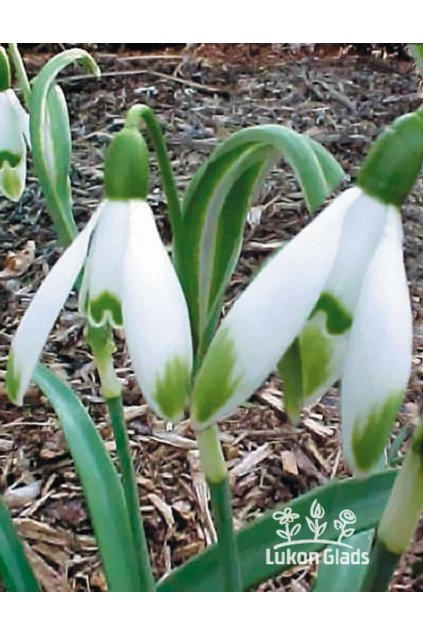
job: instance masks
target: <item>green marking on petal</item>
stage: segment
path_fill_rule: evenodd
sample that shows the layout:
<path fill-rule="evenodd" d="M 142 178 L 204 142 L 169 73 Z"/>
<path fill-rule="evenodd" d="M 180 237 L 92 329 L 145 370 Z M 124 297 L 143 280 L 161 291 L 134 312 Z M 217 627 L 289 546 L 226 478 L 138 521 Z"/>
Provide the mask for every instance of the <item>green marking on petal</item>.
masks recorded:
<path fill-rule="evenodd" d="M 384 450 L 403 399 L 403 392 L 396 392 L 391 394 L 382 406 L 375 406 L 371 411 L 366 421 L 356 419 L 353 429 L 352 438 L 352 450 L 357 468 L 361 471 L 365 472 L 370 470 L 375 464 Z"/>
<path fill-rule="evenodd" d="M 324 291 L 320 297 L 311 314 L 312 318 L 317 312 L 321 311 L 325 312 L 327 317 L 326 324 L 328 333 L 334 335 L 339 335 L 344 333 L 351 328 L 352 322 L 352 316 L 349 312 L 340 302 L 337 298 L 330 293 Z"/>
<path fill-rule="evenodd" d="M 309 396 L 313 393 L 327 381 L 329 374 L 329 369 L 331 358 L 331 347 L 330 342 L 320 327 L 319 322 L 312 321 L 307 323 L 301 334 L 300 339 L 303 385 L 303 391 L 305 396 Z"/>
<path fill-rule="evenodd" d="M 13 353 L 10 353 L 7 364 L 7 370 L 5 382 L 6 390 L 10 400 L 16 404 L 18 401 L 18 396 L 20 384 L 20 380 L 16 368 L 14 361 Z"/>
<path fill-rule="evenodd" d="M 2 177 L 1 184 L 5 194 L 7 197 L 14 201 L 16 201 L 20 198 L 22 186 L 20 176 L 16 169 L 9 166 L 8 162 L 5 162 L 3 165 L 1 177 Z"/>
<path fill-rule="evenodd" d="M 11 152 L 7 150 L 2 150 L 4 151 L 0 151 L 0 167 L 1 169 L 6 162 L 7 162 L 11 168 L 14 168 L 18 166 L 20 162 L 22 157 L 18 154 Z"/>
<path fill-rule="evenodd" d="M 236 361 L 236 353 L 235 344 L 227 328 L 221 328 L 208 351 L 194 387 L 192 403 L 194 419 L 198 423 L 208 422 L 212 417 L 233 395 L 242 377 L 235 377 L 234 373 Z"/>
<path fill-rule="evenodd" d="M 94 299 L 89 299 L 87 303 L 87 313 L 94 326 L 99 326 L 109 322 L 116 327 L 121 327 L 123 324 L 123 320 L 121 303 L 118 297 L 107 291 L 104 291 Z"/>
<path fill-rule="evenodd" d="M 168 362 L 162 375 L 157 379 L 154 397 L 165 417 L 170 420 L 177 420 L 183 412 L 190 390 L 191 379 L 189 366 L 186 360 L 178 356 L 176 356 Z"/>

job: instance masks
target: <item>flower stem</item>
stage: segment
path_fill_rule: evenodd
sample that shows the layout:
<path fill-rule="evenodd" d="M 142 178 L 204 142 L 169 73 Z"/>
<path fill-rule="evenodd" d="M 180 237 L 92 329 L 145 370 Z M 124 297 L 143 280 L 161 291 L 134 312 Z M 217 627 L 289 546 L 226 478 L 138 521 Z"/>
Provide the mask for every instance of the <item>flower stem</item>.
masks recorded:
<path fill-rule="evenodd" d="M 30 107 L 31 89 L 30 83 L 28 78 L 23 60 L 18 48 L 17 44 L 11 42 L 8 47 L 8 52 L 13 64 L 20 88 L 21 88 L 24 101 L 26 107 L 29 111 Z"/>
<path fill-rule="evenodd" d="M 218 549 L 221 568 L 226 592 L 242 592 L 242 583 L 238 551 L 233 524 L 233 516 L 231 502 L 231 493 L 228 475 L 216 424 L 206 430 L 197 432 L 197 440 L 202 464 L 210 491 L 212 512 L 218 539 Z"/>
<path fill-rule="evenodd" d="M 390 552 L 382 542 L 377 539 L 371 553 L 369 566 L 361 587 L 360 591 L 365 592 L 385 592 L 388 587 L 398 561 L 399 561 L 400 555 Z"/>
<path fill-rule="evenodd" d="M 145 123 L 155 150 L 161 173 L 164 188 L 167 200 L 168 210 L 174 239 L 181 229 L 182 214 L 180 201 L 176 187 L 172 168 L 162 130 L 160 125 L 154 112 L 149 106 L 138 104 L 130 108 L 126 117 L 125 123 L 125 127 L 138 126 L 141 119 Z"/>
<path fill-rule="evenodd" d="M 396 565 L 409 543 L 417 525 L 420 514 L 423 508 L 423 417 L 416 427 L 402 467 L 396 478 L 391 494 L 383 514 L 378 528 L 376 542 L 371 555 L 369 567 L 361 591 L 385 591 L 388 586 Z"/>
<path fill-rule="evenodd" d="M 151 568 L 148 549 L 140 506 L 135 472 L 132 460 L 127 429 L 125 422 L 120 384 L 116 376 L 113 364 L 114 343 L 110 329 L 105 327 L 101 328 L 88 327 L 87 338 L 95 359 L 101 382 L 103 395 L 106 401 L 113 430 L 122 479 L 122 483 L 137 559 L 141 591 L 156 591 L 155 584 Z"/>
<path fill-rule="evenodd" d="M 121 467 L 122 481 L 125 496 L 128 509 L 132 533 L 138 560 L 139 572 L 142 586 L 141 590 L 147 592 L 155 591 L 156 589 L 151 567 L 148 549 L 139 502 L 135 472 L 131 458 L 128 434 L 124 418 L 122 399 L 120 395 L 106 399 L 108 409 L 113 429 L 117 453 Z"/>

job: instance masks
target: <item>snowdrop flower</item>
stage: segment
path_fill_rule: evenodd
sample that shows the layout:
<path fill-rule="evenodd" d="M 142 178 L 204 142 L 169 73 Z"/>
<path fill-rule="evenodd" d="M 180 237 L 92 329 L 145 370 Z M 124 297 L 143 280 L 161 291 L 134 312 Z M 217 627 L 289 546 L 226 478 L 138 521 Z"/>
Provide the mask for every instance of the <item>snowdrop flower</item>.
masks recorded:
<path fill-rule="evenodd" d="M 13 201 L 18 201 L 22 195 L 25 186 L 26 176 L 26 142 L 29 146 L 29 117 L 10 86 L 10 70 L 6 52 L 0 46 L 0 193 Z"/>
<path fill-rule="evenodd" d="M 298 339 L 301 368 L 301 389 L 297 393 L 298 403 L 288 393 L 289 413 L 294 421 L 300 408 L 314 402 L 324 394 L 331 385 L 341 378 L 345 360 L 349 346 L 349 338 L 356 308 L 362 289 L 362 285 L 389 219 L 399 216 L 398 210 L 392 205 L 384 205 L 374 198 L 365 194 L 360 188 L 355 188 L 356 198 L 349 207 L 345 218 L 336 253 L 327 281 Z M 281 367 L 282 377 L 284 374 L 284 365 L 282 361 Z"/>
<path fill-rule="evenodd" d="M 49 333 L 81 270 L 85 266 L 80 295 L 80 309 L 94 328 L 108 324 L 115 328 L 124 326 L 129 350 L 136 375 L 146 399 L 158 414 L 169 420 L 177 420 L 182 414 L 189 391 L 192 360 L 192 348 L 188 312 L 183 294 L 173 266 L 159 235 L 152 211 L 146 201 L 148 174 L 147 150 L 144 140 L 137 130 L 124 128 L 115 138 L 107 153 L 105 171 L 105 189 L 106 197 L 83 230 L 59 259 L 39 289 L 19 326 L 12 344 L 7 375 L 7 385 L 10 398 L 20 404 Z"/>
<path fill-rule="evenodd" d="M 247 399 L 276 367 L 280 359 L 297 343 L 297 358 L 285 365 L 294 394 L 289 395 L 295 409 L 320 395 L 337 379 L 342 378 L 342 395 L 341 402 L 344 452 L 350 464 L 357 473 L 366 473 L 375 465 L 387 441 L 404 394 L 411 366 L 412 320 L 402 254 L 402 232 L 399 206 L 413 185 L 423 160 L 423 117 L 420 111 L 400 119 L 378 139 L 372 148 L 359 175 L 358 185 L 341 194 L 266 265 L 235 303 L 222 323 L 208 351 L 194 386 L 192 402 L 194 426 L 200 430 L 205 429 Z M 403 152 L 410 144 L 415 152 Z"/>

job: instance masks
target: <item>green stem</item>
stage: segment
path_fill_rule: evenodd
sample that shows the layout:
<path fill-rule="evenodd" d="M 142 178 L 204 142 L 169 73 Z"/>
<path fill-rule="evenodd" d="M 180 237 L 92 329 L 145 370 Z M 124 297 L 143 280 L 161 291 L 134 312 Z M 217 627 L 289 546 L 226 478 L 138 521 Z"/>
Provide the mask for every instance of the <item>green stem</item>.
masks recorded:
<path fill-rule="evenodd" d="M 365 592 L 386 592 L 397 564 L 400 558 L 400 555 L 390 552 L 382 542 L 377 540 L 371 552 L 370 561 L 365 578 L 364 579 L 360 591 Z"/>
<path fill-rule="evenodd" d="M 125 123 L 125 127 L 138 126 L 141 118 L 145 123 L 155 150 L 159 165 L 167 201 L 168 209 L 174 240 L 181 229 L 182 217 L 181 203 L 177 191 L 172 168 L 162 130 L 154 111 L 149 106 L 138 104 L 130 108 L 126 117 Z"/>
<path fill-rule="evenodd" d="M 238 551 L 234 529 L 230 486 L 227 470 L 218 433 L 217 424 L 207 429 L 197 433 L 197 439 L 202 465 L 210 491 L 212 511 L 218 539 L 218 549 L 222 573 L 224 580 L 225 592 L 242 592 L 242 583 Z"/>
<path fill-rule="evenodd" d="M 417 424 L 401 469 L 396 478 L 387 504 L 384 510 L 377 532 L 377 540 L 371 555 L 368 571 L 362 587 L 362 591 L 384 591 L 388 586 L 396 565 L 402 555 L 407 548 L 417 525 L 423 506 L 423 416 Z"/>
<path fill-rule="evenodd" d="M 120 384 L 117 378 L 113 364 L 113 353 L 115 349 L 111 329 L 107 327 L 94 328 L 88 327 L 87 336 L 88 342 L 92 350 L 100 377 L 103 395 L 106 401 L 113 430 L 122 479 L 122 484 L 130 521 L 131 531 L 136 552 L 141 591 L 155 591 L 155 584 L 151 568 L 148 549 L 139 502 L 137 482 L 132 460 L 127 428 L 125 423 Z"/>
<path fill-rule="evenodd" d="M 66 249 L 73 241 L 78 234 L 77 226 L 71 212 L 66 209 L 59 197 L 52 187 L 48 184 L 46 180 L 43 180 L 44 187 L 40 184 L 47 203 L 47 209 L 53 222 L 53 225 L 58 238 L 59 244 Z M 48 179 L 48 176 L 43 177 Z M 40 177 L 37 178 L 40 182 Z"/>
<path fill-rule="evenodd" d="M 233 527 L 233 521 L 231 501 L 231 492 L 228 478 L 226 478 L 218 483 L 208 482 L 211 498 L 212 509 L 216 530 L 218 537 L 218 544 L 222 566 L 222 570 L 224 577 L 225 591 L 230 592 L 242 592 L 242 583 L 238 552 L 235 535 Z"/>
<path fill-rule="evenodd" d="M 117 453 L 121 467 L 122 481 L 125 496 L 128 509 L 132 533 L 137 554 L 138 554 L 138 564 L 142 587 L 142 591 L 151 592 L 156 590 L 155 584 L 151 568 L 147 542 L 146 539 L 140 507 L 135 473 L 131 456 L 128 434 L 124 418 L 122 399 L 120 395 L 106 399 L 108 409 L 113 429 Z"/>
<path fill-rule="evenodd" d="M 28 78 L 23 60 L 20 54 L 17 44 L 11 42 L 8 47 L 9 55 L 12 61 L 18 81 L 20 87 L 22 91 L 23 98 L 27 109 L 30 110 L 31 87 Z"/>

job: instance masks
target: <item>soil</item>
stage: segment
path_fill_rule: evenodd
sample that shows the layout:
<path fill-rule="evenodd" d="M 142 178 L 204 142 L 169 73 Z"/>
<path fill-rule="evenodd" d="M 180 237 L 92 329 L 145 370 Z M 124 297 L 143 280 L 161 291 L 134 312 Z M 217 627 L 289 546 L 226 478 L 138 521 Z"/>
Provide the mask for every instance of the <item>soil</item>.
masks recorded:
<path fill-rule="evenodd" d="M 181 194 L 194 172 L 220 141 L 239 128 L 264 123 L 280 123 L 310 135 L 331 150 L 353 179 L 372 139 L 398 115 L 414 110 L 421 102 L 419 82 L 411 63 L 388 55 L 354 55 L 347 49 L 305 45 L 194 45 L 144 53 L 121 49 L 117 53 L 95 49 L 94 54 L 104 74 L 98 81 L 73 68 L 60 80 L 69 104 L 74 148 L 72 175 L 75 217 L 82 228 L 101 199 L 103 156 L 109 139 L 120 127 L 126 110 L 136 102 L 153 106 L 164 128 Z M 31 387 L 23 409 L 9 404 L 2 381 L 0 385 L 0 489 L 10 509 L 45 591 L 104 591 L 106 587 L 80 485 L 53 412 L 36 387 Z M 321 401 L 303 413 L 301 424 L 295 429 L 287 422 L 279 377 L 272 376 L 245 407 L 241 407 L 221 425 L 223 445 L 232 476 L 236 522 L 238 527 L 282 501 L 288 501 L 315 486 L 348 474 L 341 455 L 337 388 L 333 388 Z M 144 403 L 136 383 L 121 337 L 116 359 L 124 389 L 125 410 L 138 477 L 141 505 L 157 579 L 203 549 L 212 537 L 194 443 L 186 420 L 170 434 Z M 5 365 L 12 336 L 35 291 L 60 254 L 42 196 L 30 168 L 27 191 L 18 205 L 0 199 L 0 379 L 4 379 Z M 246 229 L 243 251 L 227 295 L 225 310 L 248 282 L 252 273 L 281 242 L 293 237 L 310 219 L 293 175 L 282 164 L 270 174 L 253 207 Z M 93 416 L 113 456 L 114 446 L 93 363 L 83 337 L 83 322 L 78 314 L 76 296 L 71 295 L 43 352 L 43 361 L 71 383 Z M 421 178 L 404 206 L 405 256 L 414 316 L 414 358 L 412 376 L 395 432 L 413 427 L 421 400 L 423 377 L 423 234 L 421 216 L 423 185 Z M 395 591 L 423 591 L 423 526 L 421 526 L 390 587 Z M 265 591 L 307 591 L 316 571 L 302 566 L 258 588 Z M 166 243 L 171 240 L 163 195 L 153 157 L 153 174 L 150 200 Z M 24 54 L 31 76 L 47 60 L 49 53 L 29 51 Z"/>

